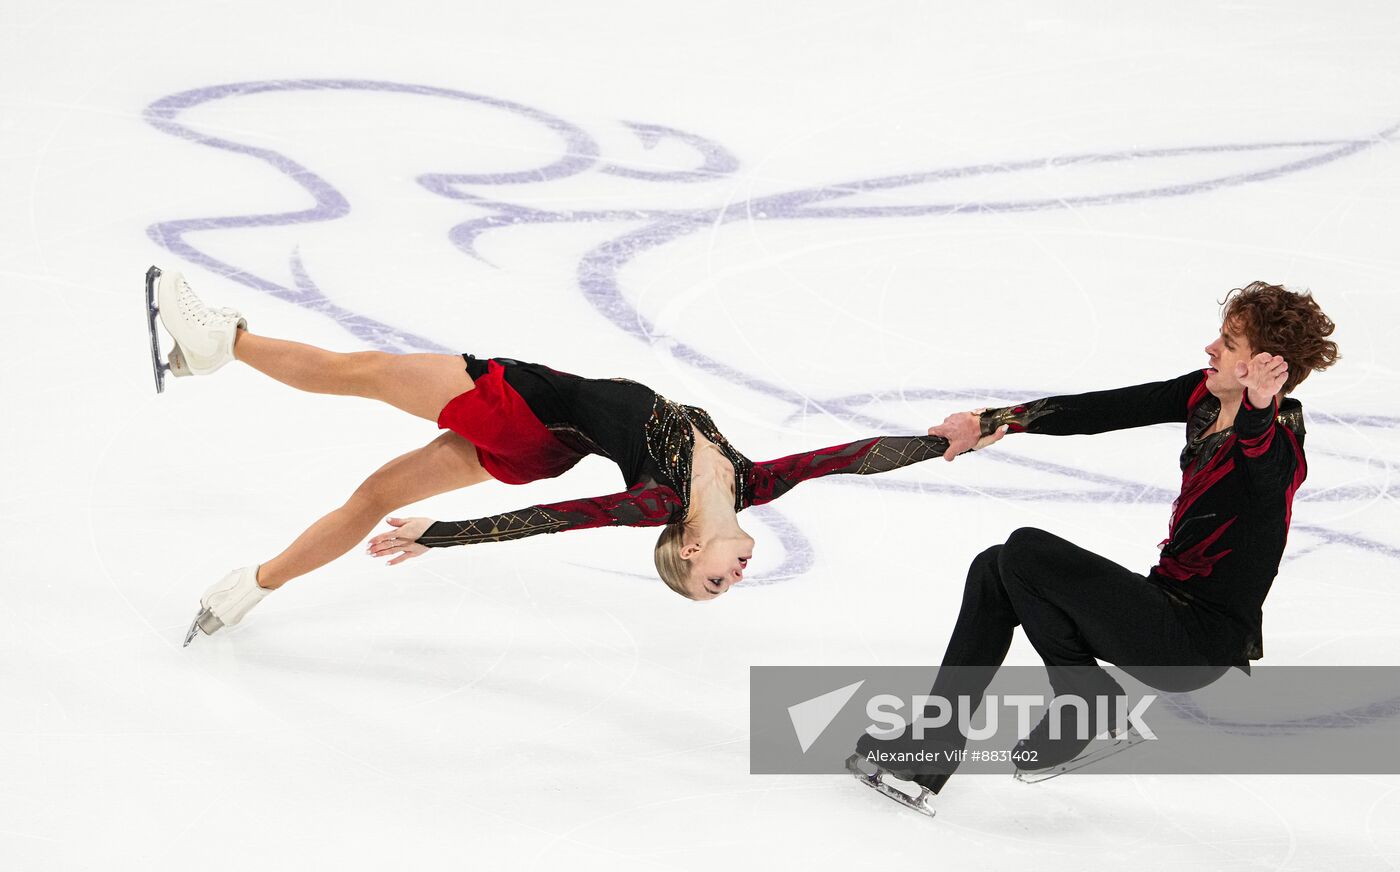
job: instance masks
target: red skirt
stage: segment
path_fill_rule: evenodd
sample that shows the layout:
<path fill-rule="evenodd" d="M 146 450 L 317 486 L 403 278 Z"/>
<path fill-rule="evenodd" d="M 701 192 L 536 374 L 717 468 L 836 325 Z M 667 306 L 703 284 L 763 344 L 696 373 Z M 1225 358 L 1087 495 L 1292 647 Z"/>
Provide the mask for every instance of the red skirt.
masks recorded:
<path fill-rule="evenodd" d="M 509 484 L 519 484 L 560 475 L 576 464 L 582 455 L 560 442 L 534 413 L 524 399 L 505 379 L 503 366 L 491 359 L 486 374 L 475 380 L 473 389 L 455 397 L 441 411 L 438 418 L 438 428 L 451 430 L 472 443 L 484 468 L 496 480 Z"/>

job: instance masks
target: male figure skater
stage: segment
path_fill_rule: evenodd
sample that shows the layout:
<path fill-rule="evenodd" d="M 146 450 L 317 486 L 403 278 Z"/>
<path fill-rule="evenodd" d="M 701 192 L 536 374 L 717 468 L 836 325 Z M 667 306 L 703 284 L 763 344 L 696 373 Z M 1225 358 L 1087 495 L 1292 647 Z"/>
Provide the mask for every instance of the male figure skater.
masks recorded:
<path fill-rule="evenodd" d="M 1259 281 L 1226 295 L 1220 335 L 1205 348 L 1210 367 L 1171 380 L 1112 390 L 1046 398 L 1016 406 L 954 414 L 928 432 L 949 439 L 946 460 L 999 429 L 1051 435 L 1092 434 L 1165 422 L 1185 422 L 1186 444 L 1180 456 L 1182 480 L 1158 563 L 1144 576 L 1047 532 L 1023 527 L 976 557 L 969 568 L 961 609 L 931 695 L 955 702 L 965 694 L 978 706 L 1019 625 L 1044 661 L 1054 693 L 1112 700 L 1123 691 L 1097 661 L 1112 663 L 1153 688 L 1181 692 L 1199 688 L 1262 655 L 1261 606 L 1276 575 L 1287 536 L 1293 496 L 1306 476 L 1302 406 L 1288 395 L 1314 370 L 1324 370 L 1339 358 L 1336 344 L 1327 339 L 1335 327 L 1312 297 Z M 1017 767 L 1038 770 L 1063 766 L 1082 752 L 1090 739 L 1075 730 L 1078 709 L 1060 707 L 1053 739 L 1050 713 L 1016 747 Z M 922 747 L 961 748 L 965 742 L 954 726 L 918 743 L 907 733 L 887 742 L 863 735 L 856 753 Z M 920 802 L 941 789 L 956 765 L 879 768 L 924 787 Z"/>

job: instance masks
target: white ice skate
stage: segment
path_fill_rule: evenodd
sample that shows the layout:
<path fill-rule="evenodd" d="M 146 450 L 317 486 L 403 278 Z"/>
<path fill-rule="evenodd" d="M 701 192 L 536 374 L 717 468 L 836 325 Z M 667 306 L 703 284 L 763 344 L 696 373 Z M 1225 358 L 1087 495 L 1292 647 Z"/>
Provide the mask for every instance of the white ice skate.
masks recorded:
<path fill-rule="evenodd" d="M 176 376 L 203 375 L 214 372 L 232 360 L 237 328 L 246 328 L 247 323 L 240 313 L 231 309 L 212 310 L 198 298 L 179 272 L 165 273 L 153 265 L 146 274 L 146 294 L 148 327 L 150 335 L 153 369 L 158 393 L 163 392 L 164 374 L 167 370 Z M 155 324 L 157 314 L 175 344 L 167 357 L 168 363 L 161 361 L 159 339 Z"/>
<path fill-rule="evenodd" d="M 236 625 L 258 603 L 272 591 L 259 586 L 256 579 L 258 566 L 251 566 L 232 571 L 206 591 L 201 599 L 201 610 L 192 622 L 184 641 L 184 646 L 188 646 L 198 632 L 211 635 L 226 626 Z"/>

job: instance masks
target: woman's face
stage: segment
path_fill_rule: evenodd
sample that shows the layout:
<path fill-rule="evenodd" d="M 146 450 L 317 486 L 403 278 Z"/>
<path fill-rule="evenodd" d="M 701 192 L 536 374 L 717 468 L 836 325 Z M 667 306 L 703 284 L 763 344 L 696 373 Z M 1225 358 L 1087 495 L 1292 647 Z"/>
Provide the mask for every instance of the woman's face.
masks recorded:
<path fill-rule="evenodd" d="M 748 562 L 751 558 L 754 540 L 746 535 L 732 537 L 716 538 L 698 545 L 691 545 L 682 547 L 682 558 L 690 563 L 690 572 L 687 580 L 688 592 L 692 599 L 703 601 L 714 599 L 742 580 Z"/>

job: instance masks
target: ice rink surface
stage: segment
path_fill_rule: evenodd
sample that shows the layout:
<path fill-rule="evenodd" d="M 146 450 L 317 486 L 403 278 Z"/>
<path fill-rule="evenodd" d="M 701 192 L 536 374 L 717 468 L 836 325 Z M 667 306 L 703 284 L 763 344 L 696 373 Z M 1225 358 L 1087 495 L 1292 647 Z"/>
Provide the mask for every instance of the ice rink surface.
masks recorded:
<path fill-rule="evenodd" d="M 1395 869 L 1400 860 L 1398 777 L 1070 777 L 1031 787 L 990 775 L 953 781 L 931 822 L 841 778 L 748 775 L 748 667 L 753 664 L 937 664 L 972 556 L 1022 525 L 1040 526 L 1140 570 L 1152 565 L 1178 479 L 1179 427 L 1060 439 L 1021 436 L 953 465 L 931 462 L 880 478 L 825 479 L 740 518 L 758 540 L 750 580 L 714 604 L 683 602 L 650 576 L 651 530 L 610 529 L 438 552 L 390 569 L 354 552 L 272 596 L 237 629 L 179 647 L 202 590 L 231 568 L 268 559 L 385 461 L 434 438 L 433 425 L 366 401 L 297 394 L 239 365 L 153 393 L 139 285 L 149 263 L 183 271 L 210 302 L 243 310 L 256 331 L 341 349 L 446 350 L 529 359 L 590 376 L 626 375 L 709 411 L 741 451 L 761 459 L 878 433 L 915 433 L 964 408 L 1173 377 L 1203 366 L 1224 292 L 1258 278 L 1312 290 L 1336 321 L 1344 361 L 1296 391 L 1308 414 L 1310 475 L 1296 502 L 1290 546 L 1266 609 L 1266 664 L 1396 664 L 1400 657 L 1400 511 L 1397 507 L 1400 288 L 1400 9 L 1389 3 L 582 4 L 34 2 L 0 5 L 0 219 L 4 560 L 0 598 L 0 867 L 7 870 L 246 869 L 1084 869 Z M 450 520 L 619 489 L 616 469 L 593 457 L 562 478 L 511 489 L 497 483 L 433 499 L 410 512 Z M 1039 662 L 1019 636 L 1010 662 Z"/>

